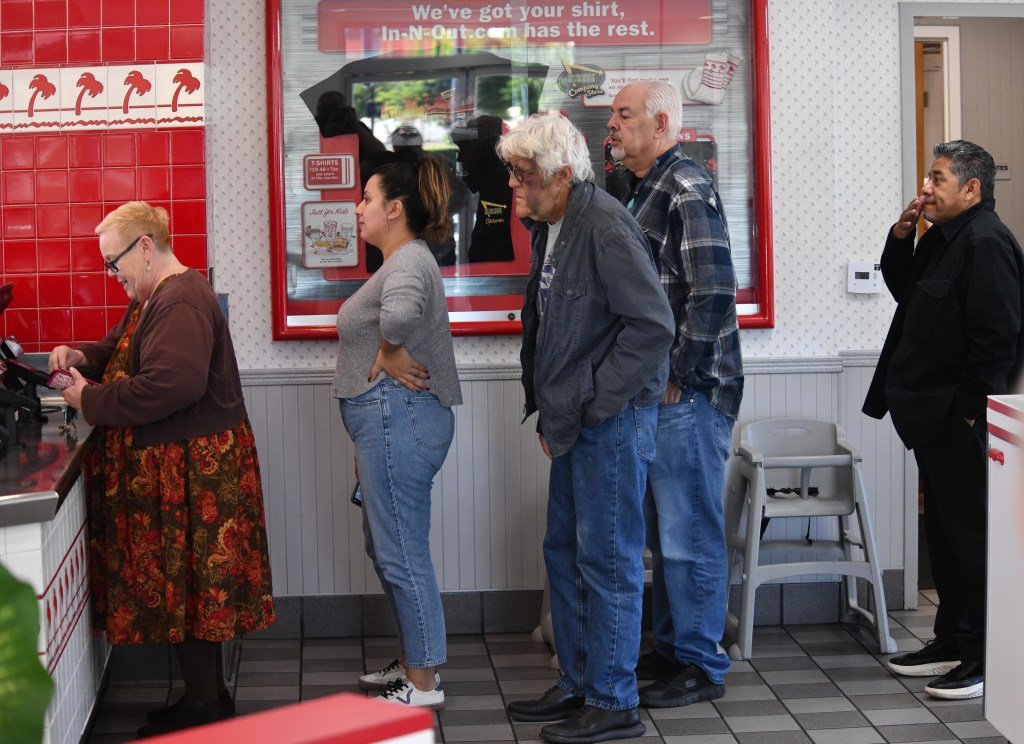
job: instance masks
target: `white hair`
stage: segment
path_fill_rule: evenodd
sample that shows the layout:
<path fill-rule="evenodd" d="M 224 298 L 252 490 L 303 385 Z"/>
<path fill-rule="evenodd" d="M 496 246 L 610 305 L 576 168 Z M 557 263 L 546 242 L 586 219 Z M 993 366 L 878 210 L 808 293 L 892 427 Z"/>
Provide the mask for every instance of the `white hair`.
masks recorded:
<path fill-rule="evenodd" d="M 682 126 L 682 101 L 678 91 L 671 84 L 661 81 L 654 81 L 647 84 L 644 96 L 645 110 L 648 117 L 653 118 L 663 112 L 667 117 L 667 128 L 672 137 L 673 144 L 677 139 Z"/>
<path fill-rule="evenodd" d="M 569 120 L 556 111 L 550 111 L 545 114 L 534 114 L 513 130 L 501 137 L 496 147 L 499 157 L 506 161 L 514 157 L 532 160 L 536 162 L 546 180 L 561 168 L 568 166 L 571 170 L 570 185 L 595 178 L 586 143 L 582 134 Z"/>

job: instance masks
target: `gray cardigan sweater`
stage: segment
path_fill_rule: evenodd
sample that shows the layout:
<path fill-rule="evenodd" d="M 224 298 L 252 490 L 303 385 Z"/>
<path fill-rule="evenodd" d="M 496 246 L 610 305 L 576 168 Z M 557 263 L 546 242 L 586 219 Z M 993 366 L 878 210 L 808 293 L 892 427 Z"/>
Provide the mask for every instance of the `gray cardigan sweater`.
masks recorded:
<path fill-rule="evenodd" d="M 386 374 L 382 372 L 369 382 L 367 378 L 377 356 L 382 336 L 393 344 L 404 346 L 411 356 L 429 371 L 429 389 L 445 407 L 462 404 L 462 397 L 456 367 L 443 285 L 436 261 L 423 240 L 414 240 L 400 247 L 357 292 L 344 302 L 337 316 L 339 350 L 331 394 L 338 398 L 353 398 L 372 388 Z"/>

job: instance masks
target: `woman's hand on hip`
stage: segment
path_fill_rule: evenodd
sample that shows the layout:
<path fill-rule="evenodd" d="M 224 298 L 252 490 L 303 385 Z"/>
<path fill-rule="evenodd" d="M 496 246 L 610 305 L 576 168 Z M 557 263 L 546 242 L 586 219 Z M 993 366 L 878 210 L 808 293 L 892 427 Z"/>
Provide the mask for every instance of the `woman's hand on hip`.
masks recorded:
<path fill-rule="evenodd" d="M 71 407 L 77 409 L 81 410 L 82 394 L 83 389 L 87 386 L 88 382 L 78 371 L 75 367 L 71 367 L 69 371 L 74 379 L 74 384 L 62 391 L 62 395 L 66 403 Z"/>
<path fill-rule="evenodd" d="M 417 392 L 430 389 L 428 384 L 429 376 L 427 369 L 417 362 L 406 350 L 403 346 L 393 346 L 383 342 L 367 380 L 373 380 L 378 373 L 382 370 L 412 392 Z"/>
<path fill-rule="evenodd" d="M 86 363 L 85 355 L 80 351 L 64 345 L 61 345 L 54 348 L 49 355 L 48 364 L 48 371 L 52 372 L 59 369 L 66 370 L 73 366 L 80 366 Z"/>

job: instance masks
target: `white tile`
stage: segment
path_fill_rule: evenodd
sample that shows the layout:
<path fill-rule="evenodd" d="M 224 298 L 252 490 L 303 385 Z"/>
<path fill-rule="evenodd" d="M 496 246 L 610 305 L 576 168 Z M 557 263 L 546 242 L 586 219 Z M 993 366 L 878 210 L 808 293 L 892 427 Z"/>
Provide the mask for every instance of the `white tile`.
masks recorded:
<path fill-rule="evenodd" d="M 137 128 L 141 126 L 152 126 L 155 122 L 156 105 L 155 74 L 155 64 L 140 64 L 138 65 L 114 66 L 108 67 L 108 129 L 129 128 Z"/>
<path fill-rule="evenodd" d="M 3 531 L 6 537 L 6 553 L 11 554 L 28 551 L 40 551 L 42 547 L 40 526 L 36 523 L 26 524 L 6 527 Z"/>
<path fill-rule="evenodd" d="M 13 122 L 15 131 L 35 133 L 60 130 L 60 91 L 58 86 L 60 71 L 58 67 L 44 69 L 18 69 L 13 71 Z"/>
<path fill-rule="evenodd" d="M 162 127 L 185 126 L 202 126 L 204 121 L 205 77 L 205 70 L 203 62 L 185 62 L 174 64 L 159 64 L 155 66 L 156 109 L 157 125 Z"/>
<path fill-rule="evenodd" d="M 7 568 L 15 577 L 30 584 L 37 595 L 41 595 L 44 588 L 42 566 L 42 552 L 37 549 L 8 554 L 4 561 Z"/>
<path fill-rule="evenodd" d="M 108 80 L 108 67 L 104 65 L 95 65 L 90 67 L 75 67 L 63 68 L 60 75 L 62 103 L 61 114 L 62 131 L 69 132 L 106 128 L 107 123 L 109 87 Z M 66 499 L 61 511 L 71 506 Z M 66 521 L 67 515 L 61 515 L 61 522 Z"/>

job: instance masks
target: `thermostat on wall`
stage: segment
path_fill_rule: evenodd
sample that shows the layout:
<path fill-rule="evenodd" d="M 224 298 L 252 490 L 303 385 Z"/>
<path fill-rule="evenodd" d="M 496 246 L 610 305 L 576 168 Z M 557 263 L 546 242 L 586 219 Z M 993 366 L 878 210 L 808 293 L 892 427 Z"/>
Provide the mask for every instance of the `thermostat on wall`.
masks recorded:
<path fill-rule="evenodd" d="M 882 286 L 880 264 L 870 261 L 850 260 L 848 267 L 848 293 L 875 294 L 881 292 Z"/>

